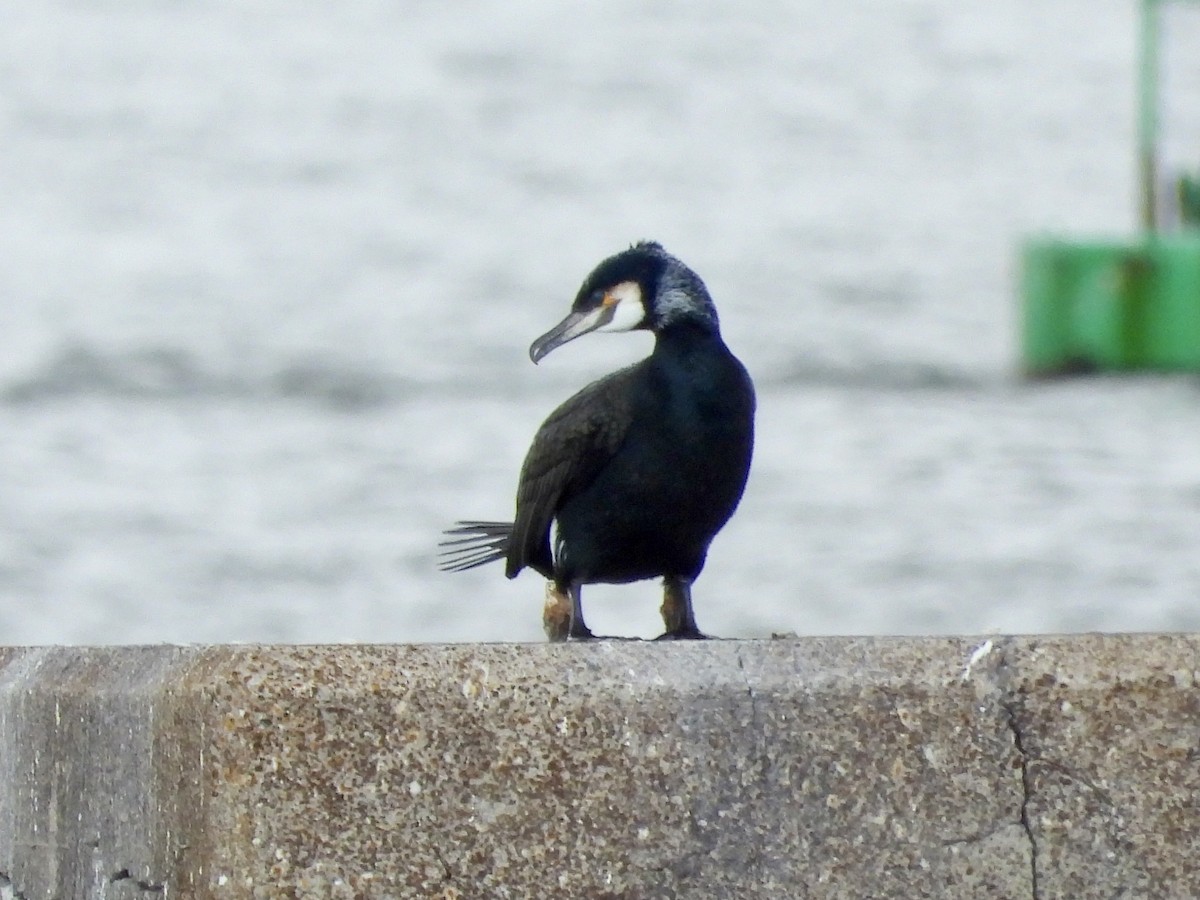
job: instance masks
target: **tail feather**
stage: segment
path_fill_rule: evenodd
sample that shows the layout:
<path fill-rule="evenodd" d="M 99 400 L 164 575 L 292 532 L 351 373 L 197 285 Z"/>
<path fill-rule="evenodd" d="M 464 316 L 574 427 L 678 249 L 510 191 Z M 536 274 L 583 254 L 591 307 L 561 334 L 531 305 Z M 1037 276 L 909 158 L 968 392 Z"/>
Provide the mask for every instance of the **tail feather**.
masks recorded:
<path fill-rule="evenodd" d="M 442 571 L 459 572 L 502 559 L 507 556 L 514 523 L 487 521 L 463 521 L 444 533 L 448 539 L 440 542 L 439 567 Z"/>

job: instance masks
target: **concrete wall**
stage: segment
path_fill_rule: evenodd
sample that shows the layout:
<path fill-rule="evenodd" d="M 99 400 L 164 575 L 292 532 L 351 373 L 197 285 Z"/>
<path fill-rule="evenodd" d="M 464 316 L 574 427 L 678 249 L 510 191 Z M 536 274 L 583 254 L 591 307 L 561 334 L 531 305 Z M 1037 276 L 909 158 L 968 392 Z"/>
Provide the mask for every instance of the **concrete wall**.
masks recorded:
<path fill-rule="evenodd" d="M 0 649 L 0 898 L 505 897 L 1093 898 L 1200 897 L 1200 637 L 1087 635 L 1058 638 L 932 639 L 823 639 L 665 644 L 610 642 L 579 645 L 48 648 Z"/>

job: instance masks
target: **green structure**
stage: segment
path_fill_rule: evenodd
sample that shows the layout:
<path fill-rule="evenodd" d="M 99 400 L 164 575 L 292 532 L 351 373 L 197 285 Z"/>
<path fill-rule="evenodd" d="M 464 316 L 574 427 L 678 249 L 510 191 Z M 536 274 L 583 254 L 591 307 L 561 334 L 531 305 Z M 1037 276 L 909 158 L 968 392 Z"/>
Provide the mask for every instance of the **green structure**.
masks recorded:
<path fill-rule="evenodd" d="M 1181 176 L 1176 187 L 1179 224 L 1176 231 L 1165 232 L 1159 219 L 1158 92 L 1161 5 L 1170 0 L 1141 0 L 1141 44 L 1139 74 L 1138 156 L 1142 234 L 1130 240 L 1087 241 L 1043 236 L 1026 242 L 1022 259 L 1022 364 L 1027 374 L 1042 375 L 1121 370 L 1200 371 L 1200 172 Z"/>

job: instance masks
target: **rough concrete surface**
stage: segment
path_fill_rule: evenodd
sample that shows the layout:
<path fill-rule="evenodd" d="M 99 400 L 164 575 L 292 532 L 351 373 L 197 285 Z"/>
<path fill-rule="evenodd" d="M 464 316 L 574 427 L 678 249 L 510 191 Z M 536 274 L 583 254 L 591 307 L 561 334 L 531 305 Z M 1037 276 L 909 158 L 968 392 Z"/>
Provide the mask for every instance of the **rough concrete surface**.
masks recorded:
<path fill-rule="evenodd" d="M 1200 896 L 1200 699 L 1196 636 L 1083 636 L 1045 638 L 839 638 L 681 643 L 599 642 L 580 645 L 0 648 L 0 898 L 462 897 L 1135 898 Z"/>

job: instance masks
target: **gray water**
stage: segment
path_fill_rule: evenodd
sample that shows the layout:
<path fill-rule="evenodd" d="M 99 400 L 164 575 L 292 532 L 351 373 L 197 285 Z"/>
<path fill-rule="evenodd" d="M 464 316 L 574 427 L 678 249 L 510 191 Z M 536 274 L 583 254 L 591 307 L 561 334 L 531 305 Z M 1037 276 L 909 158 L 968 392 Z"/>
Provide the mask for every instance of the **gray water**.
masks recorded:
<path fill-rule="evenodd" d="M 55 1 L 5 5 L 0 49 L 0 641 L 31 642 L 539 640 L 542 584 L 532 573 L 508 583 L 497 566 L 449 576 L 433 566 L 438 532 L 456 518 L 510 515 L 517 467 L 544 414 L 585 382 L 649 351 L 646 335 L 592 336 L 530 366 L 527 345 L 563 315 L 581 279 L 599 259 L 639 238 L 656 238 L 699 271 L 718 300 L 726 339 L 757 378 L 760 440 L 743 507 L 716 542 L 695 592 L 700 625 L 720 635 L 1200 628 L 1200 379 L 1183 376 L 1026 383 L 1017 376 L 1015 267 L 1020 240 L 1039 231 L 1128 234 L 1133 227 L 1133 0 L 848 2 L 524 3 L 222 2 Z M 1168 153 L 1200 165 L 1200 15 L 1169 14 Z M 585 592 L 592 627 L 624 634 L 657 634 L 658 586 L 646 583 Z"/>

